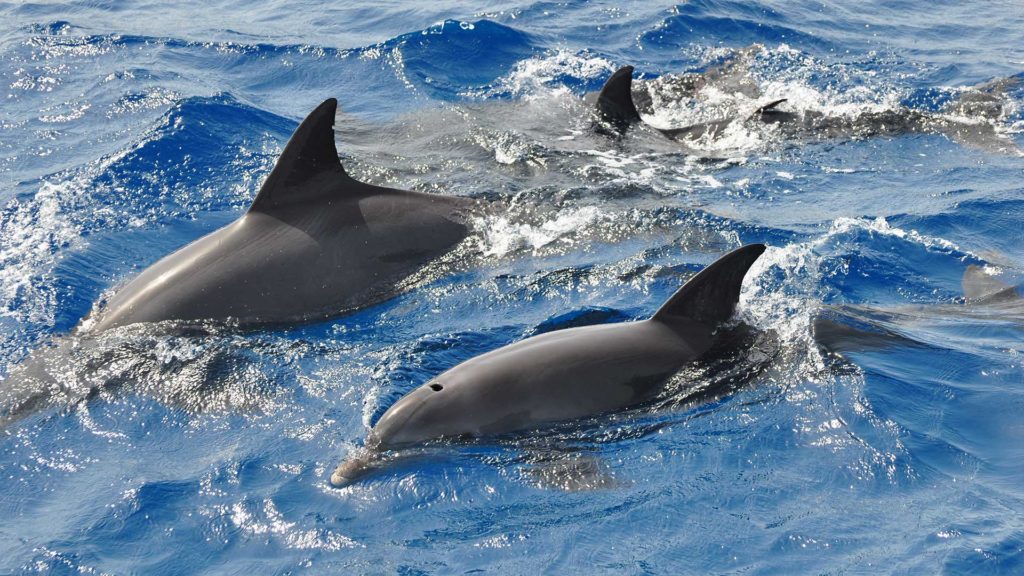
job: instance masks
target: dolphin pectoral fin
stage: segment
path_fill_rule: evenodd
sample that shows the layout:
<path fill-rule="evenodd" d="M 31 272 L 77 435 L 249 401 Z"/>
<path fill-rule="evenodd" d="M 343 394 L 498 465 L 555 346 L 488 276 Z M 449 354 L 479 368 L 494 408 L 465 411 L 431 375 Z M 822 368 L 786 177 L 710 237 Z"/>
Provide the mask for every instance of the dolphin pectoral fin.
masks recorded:
<path fill-rule="evenodd" d="M 750 244 L 734 250 L 720 258 L 693 277 L 682 287 L 653 315 L 652 320 L 670 323 L 674 320 L 683 319 L 693 320 L 708 326 L 714 326 L 729 319 L 735 310 L 743 280 L 748 270 L 766 249 L 764 244 Z"/>
<path fill-rule="evenodd" d="M 597 108 L 603 119 L 621 129 L 626 129 L 630 124 L 642 122 L 633 100 L 631 91 L 633 67 L 628 65 L 620 68 L 606 82 L 599 94 L 597 101 Z"/>
<path fill-rule="evenodd" d="M 616 477 L 605 459 L 595 455 L 583 453 L 577 450 L 535 450 L 528 451 L 526 457 L 527 463 L 522 472 L 525 477 L 538 488 L 576 492 L 618 488 L 626 483 Z"/>
<path fill-rule="evenodd" d="M 276 208 L 298 201 L 311 201 L 324 194 L 336 194 L 339 187 L 355 181 L 348 177 L 339 159 L 334 140 L 333 124 L 337 108 L 337 99 L 331 98 L 322 103 L 302 121 L 289 140 L 270 174 L 260 189 L 249 211 L 271 212 Z"/>

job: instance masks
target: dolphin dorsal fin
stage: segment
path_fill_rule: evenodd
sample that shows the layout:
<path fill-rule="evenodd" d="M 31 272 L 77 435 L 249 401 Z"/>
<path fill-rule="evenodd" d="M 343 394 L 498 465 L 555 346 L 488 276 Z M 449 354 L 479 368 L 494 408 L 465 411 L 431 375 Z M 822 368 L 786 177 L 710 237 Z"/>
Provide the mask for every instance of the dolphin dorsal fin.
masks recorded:
<path fill-rule="evenodd" d="M 641 119 L 633 101 L 631 91 L 633 67 L 628 65 L 620 68 L 606 82 L 599 94 L 597 101 L 598 110 L 605 120 L 623 128 L 633 123 L 640 122 Z"/>
<path fill-rule="evenodd" d="M 754 111 L 753 115 L 762 115 L 768 113 L 774 112 L 776 107 L 783 103 L 789 99 L 783 98 L 768 103 L 764 105 L 759 107 Z"/>
<path fill-rule="evenodd" d="M 709 326 L 714 326 L 729 319 L 735 310 L 743 280 L 750 267 L 766 249 L 764 244 L 750 244 L 734 250 L 723 256 L 694 276 L 671 297 L 653 316 L 653 320 L 670 323 L 675 319 L 690 319 Z"/>
<path fill-rule="evenodd" d="M 270 174 L 262 186 L 250 209 L 266 212 L 280 206 L 298 201 L 307 201 L 317 193 L 322 193 L 324 186 L 311 186 L 312 182 L 328 178 L 348 179 L 339 159 L 334 140 L 333 125 L 337 107 L 337 100 L 331 97 L 322 103 L 302 121 L 289 140 Z"/>

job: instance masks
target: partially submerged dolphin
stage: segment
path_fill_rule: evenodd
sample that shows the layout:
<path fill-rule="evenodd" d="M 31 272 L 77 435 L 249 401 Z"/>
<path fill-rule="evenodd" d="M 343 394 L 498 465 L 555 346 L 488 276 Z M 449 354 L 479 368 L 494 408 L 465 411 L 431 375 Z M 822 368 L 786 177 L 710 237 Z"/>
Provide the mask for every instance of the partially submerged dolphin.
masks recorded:
<path fill-rule="evenodd" d="M 465 361 L 404 396 L 384 413 L 369 434 L 365 446 L 339 465 L 330 478 L 333 486 L 344 486 L 385 461 L 385 451 L 432 440 L 487 436 L 532 429 L 555 423 L 610 412 L 641 403 L 655 396 L 670 377 L 713 347 L 720 333 L 719 326 L 733 315 L 744 276 L 766 247 L 758 243 L 733 250 L 694 276 L 648 320 L 559 330 L 535 336 Z"/>
<path fill-rule="evenodd" d="M 956 318 L 960 323 L 996 321 L 1024 322 L 1024 299 L 1021 286 L 1011 285 L 990 274 L 982 267 L 970 264 L 964 272 L 961 283 L 964 296 L 961 302 L 923 305 L 919 304 L 887 308 L 851 304 L 831 305 L 820 311 L 813 319 L 813 335 L 816 342 L 825 352 L 838 356 L 875 350 L 884 350 L 896 347 L 918 348 L 928 346 L 907 333 L 906 327 L 919 327 L 933 320 Z"/>
<path fill-rule="evenodd" d="M 120 289 L 82 327 L 88 331 L 99 331 L 139 322 L 227 320 L 245 327 L 326 319 L 386 299 L 401 291 L 399 285 L 431 261 L 448 252 L 467 236 L 466 213 L 475 204 L 474 200 L 386 188 L 359 182 L 348 175 L 338 159 L 333 130 L 337 101 L 330 98 L 317 107 L 297 128 L 248 211 L 234 222 L 186 246 L 152 265 Z"/>
<path fill-rule="evenodd" d="M 607 80 L 597 98 L 596 107 L 602 119 L 621 131 L 633 124 L 644 123 L 632 97 L 632 75 L 635 69 L 628 65 L 620 68 Z M 723 120 L 701 123 L 679 128 L 668 129 L 654 128 L 660 133 L 672 139 L 696 139 L 706 135 L 717 135 L 725 129 L 738 118 L 728 118 Z M 760 106 L 749 115 L 750 119 L 768 123 L 779 122 L 793 118 L 794 114 L 782 112 L 775 109 L 787 99 L 779 99 Z"/>
<path fill-rule="evenodd" d="M 796 112 L 784 110 L 785 98 L 771 100 L 748 112 L 677 128 L 652 128 L 666 137 L 683 143 L 720 137 L 732 124 L 741 123 L 777 125 L 785 138 L 827 138 L 926 133 L 942 134 L 963 145 L 991 152 L 1024 154 L 1012 140 L 996 131 L 993 121 L 1001 117 L 1003 110 L 1002 94 L 1022 84 L 1024 76 L 1018 75 L 973 86 L 945 105 L 941 115 L 903 107 L 887 110 L 873 110 L 851 115 L 827 115 L 819 111 L 807 110 Z M 596 109 L 601 120 L 620 132 L 632 125 L 644 123 L 636 104 L 633 93 L 633 67 L 628 65 L 620 68 L 609 77 L 597 97 Z M 740 63 L 730 59 L 722 67 L 683 81 L 687 92 L 697 93 L 699 87 L 722 84 L 721 89 L 727 91 L 733 90 L 751 98 L 759 96 L 758 88 L 742 76 Z M 737 60 L 748 58 L 751 52 L 749 48 L 738 54 Z"/>

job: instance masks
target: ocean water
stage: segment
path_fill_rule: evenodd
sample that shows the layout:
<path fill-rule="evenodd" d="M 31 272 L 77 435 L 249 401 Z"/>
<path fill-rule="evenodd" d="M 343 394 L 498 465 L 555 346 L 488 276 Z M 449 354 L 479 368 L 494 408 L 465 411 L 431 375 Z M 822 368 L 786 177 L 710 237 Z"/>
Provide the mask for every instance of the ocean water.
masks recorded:
<path fill-rule="evenodd" d="M 960 281 L 971 265 L 1009 287 L 1024 279 L 1024 34 L 1024 12 L 1015 1 L 846 3 L 697 0 L 676 5 L 645 2 L 391 2 L 372 7 L 360 2 L 83 2 L 0 2 L 0 378 L 33 360 L 82 397 L 11 423 L 0 434 L 0 573 L 170 574 L 373 573 L 883 573 L 1024 574 L 1024 303 L 967 301 Z M 167 335 L 140 326 L 87 338 L 74 330 L 97 302 L 154 260 L 243 214 L 297 122 L 327 96 L 340 99 L 335 140 L 349 173 L 375 184 L 492 200 L 506 209 L 478 220 L 464 250 L 397 298 L 335 320 L 290 329 Z M 345 489 L 330 488 L 328 474 L 396 398 L 464 359 L 552 328 L 646 318 L 688 277 L 730 248 L 754 241 L 770 247 L 746 279 L 738 314 L 753 330 L 736 346 L 680 375 L 656 404 L 529 434 L 429 448 Z M 618 139 L 596 130 L 586 97 L 620 65 L 634 64 L 641 110 L 652 124 L 670 128 L 752 111 L 759 103 L 787 97 L 786 110 L 827 119 L 839 130 L 796 135 L 738 124 L 719 137 L 679 146 L 642 127 Z M 687 93 L 677 80 L 695 74 L 714 79 Z M 870 119 L 927 118 L 911 129 Z"/>

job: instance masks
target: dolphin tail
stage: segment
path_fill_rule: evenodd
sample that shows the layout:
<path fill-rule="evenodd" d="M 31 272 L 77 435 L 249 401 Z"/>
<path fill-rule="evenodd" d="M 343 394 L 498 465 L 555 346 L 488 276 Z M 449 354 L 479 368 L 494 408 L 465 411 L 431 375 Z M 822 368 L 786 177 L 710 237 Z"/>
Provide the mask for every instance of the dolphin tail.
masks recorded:
<path fill-rule="evenodd" d="M 599 94 L 597 101 L 597 108 L 602 118 L 621 129 L 625 129 L 628 125 L 642 121 L 633 100 L 631 91 L 633 67 L 628 65 L 620 68 L 606 82 Z"/>
<path fill-rule="evenodd" d="M 683 286 L 653 315 L 652 319 L 669 323 L 675 319 L 691 319 L 706 325 L 713 326 L 730 319 L 735 310 L 743 280 L 748 270 L 766 249 L 764 244 L 750 244 L 734 250 L 720 258 L 693 277 Z"/>

